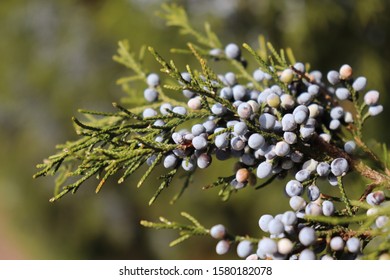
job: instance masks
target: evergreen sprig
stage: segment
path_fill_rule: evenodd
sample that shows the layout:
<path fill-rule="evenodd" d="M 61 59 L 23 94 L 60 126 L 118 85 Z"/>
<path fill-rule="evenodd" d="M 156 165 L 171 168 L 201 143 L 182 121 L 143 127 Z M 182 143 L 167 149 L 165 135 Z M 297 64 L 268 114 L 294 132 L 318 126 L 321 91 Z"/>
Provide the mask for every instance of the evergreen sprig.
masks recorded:
<path fill-rule="evenodd" d="M 251 184 L 257 189 L 271 185 L 275 179 L 289 176 L 289 171 L 297 172 L 285 187 L 292 210 L 273 217 L 260 218 L 260 229 L 270 233 L 270 238 L 233 235 L 220 225 L 208 229 L 187 213 L 181 214 L 193 224 L 187 225 L 160 218 L 160 223 L 141 221 L 142 226 L 179 231 L 180 237 L 169 245 L 175 245 L 195 235 L 209 235 L 220 240 L 217 246 L 217 253 L 226 253 L 232 244 L 240 243 L 239 256 L 255 258 L 300 258 L 304 250 L 334 258 L 379 258 L 390 249 L 389 233 L 390 229 L 388 199 L 390 177 L 386 144 L 382 146 L 384 157 L 378 157 L 363 137 L 363 127 L 370 118 L 380 113 L 383 108 L 378 102 L 379 93 L 371 91 L 362 96 L 367 81 L 354 79 L 350 65 L 343 65 L 339 71 L 330 71 L 327 76 L 330 87 L 316 71 L 309 72 L 309 65 L 297 62 L 290 48 L 278 50 L 260 35 L 258 50 L 243 43 L 246 53 L 256 65 L 255 72 L 248 69 L 248 61 L 237 44 L 229 44 L 223 49 L 219 39 L 206 23 L 204 33 L 193 29 L 184 8 L 174 5 L 163 5 L 162 14 L 168 25 L 178 27 L 182 34 L 192 36 L 196 41 L 187 44 L 187 49 L 174 52 L 193 56 L 200 64 L 179 69 L 173 60 L 166 60 L 153 47 L 142 48 L 138 57 L 131 51 L 127 41 L 120 41 L 114 60 L 128 68 L 131 73 L 117 82 L 128 93 L 133 109 L 113 102 L 114 112 L 79 111 L 85 116 L 72 119 L 79 139 L 56 146 L 58 151 L 38 165 L 39 170 L 33 177 L 57 175 L 55 193 L 50 201 L 56 201 L 68 193 L 75 193 L 84 182 L 94 177 L 98 178 L 97 193 L 110 178 L 119 175 L 118 183 L 123 183 L 144 164 L 149 167 L 137 183 L 138 188 L 154 173 L 161 181 L 149 203 L 153 203 L 163 191 L 170 186 L 183 168 L 186 173 L 184 184 L 171 201 L 176 201 L 188 187 L 196 174 L 196 168 L 207 168 L 211 161 L 234 157 L 238 159 L 233 173 L 223 174 L 203 188 L 220 188 L 219 195 L 224 201 Z M 363 190 L 359 197 L 350 196 L 344 177 L 353 172 L 361 179 L 359 186 Z M 144 68 L 143 61 L 146 48 L 155 59 L 166 79 Z M 329 195 L 316 186 L 323 178 L 338 189 L 337 195 Z M 139 95 L 130 89 L 137 83 L 147 84 L 144 94 L 147 102 L 138 103 Z M 376 237 L 383 242 L 375 252 L 363 253 L 362 249 Z M 210 59 L 225 63 L 227 71 L 224 75 L 216 73 L 210 65 Z M 360 247 L 355 250 L 335 246 L 357 238 Z M 185 102 L 171 97 L 170 91 L 182 93 L 189 99 Z M 199 133 L 182 128 L 196 123 L 202 126 Z M 301 236 L 304 228 L 314 229 L 314 236 Z M 347 111 L 341 106 L 348 101 L 353 111 Z M 309 201 L 301 198 L 304 190 L 308 193 Z M 271 245 L 280 251 L 266 251 Z M 250 255 L 253 251 L 258 242 L 258 248 L 255 255 Z M 279 241 L 289 248 L 280 249 Z M 206 122 L 211 122 L 212 128 L 206 128 Z M 164 171 L 155 169 L 164 164 Z M 251 136 L 257 137 L 252 144 Z M 263 219 L 270 219 L 266 225 Z M 323 170 L 318 169 L 321 163 Z"/>

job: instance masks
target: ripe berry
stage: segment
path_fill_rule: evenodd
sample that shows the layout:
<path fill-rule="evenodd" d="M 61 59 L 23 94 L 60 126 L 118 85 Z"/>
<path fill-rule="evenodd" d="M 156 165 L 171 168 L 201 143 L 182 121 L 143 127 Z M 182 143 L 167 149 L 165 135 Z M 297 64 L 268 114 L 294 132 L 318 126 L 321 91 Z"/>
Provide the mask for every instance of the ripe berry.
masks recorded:
<path fill-rule="evenodd" d="M 157 87 L 159 85 L 160 81 L 159 76 L 157 75 L 158 74 L 152 73 L 147 76 L 147 80 L 146 81 L 149 87 Z"/>
<path fill-rule="evenodd" d="M 216 224 L 218 225 L 214 225 L 210 230 L 210 234 L 213 238 L 218 239 L 224 238 L 226 234 L 227 231 L 225 227 L 221 224 Z"/>
<path fill-rule="evenodd" d="M 221 240 L 217 243 L 216 248 L 216 252 L 218 255 L 222 255 L 225 254 L 229 251 L 230 247 L 230 243 L 226 240 Z"/>
<path fill-rule="evenodd" d="M 298 236 L 299 240 L 304 246 L 308 246 L 314 244 L 317 238 L 316 233 L 314 229 L 310 227 L 305 227 L 301 229 Z"/>
<path fill-rule="evenodd" d="M 235 44 L 233 43 L 229 43 L 225 48 L 225 53 L 228 58 L 232 59 L 236 59 L 240 58 L 241 54 L 240 48 Z"/>

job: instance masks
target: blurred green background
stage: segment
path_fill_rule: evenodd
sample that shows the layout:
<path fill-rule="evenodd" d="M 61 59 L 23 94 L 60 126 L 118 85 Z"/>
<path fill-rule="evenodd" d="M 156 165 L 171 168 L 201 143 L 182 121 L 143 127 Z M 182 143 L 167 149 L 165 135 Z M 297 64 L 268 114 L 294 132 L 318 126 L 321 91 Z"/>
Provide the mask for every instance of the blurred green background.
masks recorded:
<path fill-rule="evenodd" d="M 173 220 L 183 221 L 179 213 L 184 210 L 198 218 L 207 228 L 216 223 L 223 223 L 235 234 L 260 236 L 257 221 L 262 213 L 274 213 L 288 209 L 288 200 L 282 194 L 282 185 L 275 185 L 258 191 L 248 188 L 232 197 L 229 202 L 222 203 L 217 196 L 217 190 L 202 191 L 201 186 L 211 181 L 207 178 L 232 167 L 217 162 L 207 171 L 201 171 L 193 185 L 176 204 L 170 206 L 169 201 L 178 189 L 173 186 L 150 208 L 147 204 L 156 187 L 152 180 L 140 190 L 135 187 L 136 178 L 118 187 L 113 179 L 98 195 L 94 194 L 95 181 L 87 184 L 75 195 L 69 195 L 54 205 L 47 202 L 53 192 L 54 178 L 32 179 L 36 164 L 55 151 L 55 145 L 69 139 L 76 139 L 70 119 L 77 114 L 77 109 L 112 110 L 110 103 L 125 96 L 114 82 L 127 73 L 126 69 L 112 61 L 119 39 L 128 39 L 135 51 L 144 44 L 153 46 L 165 57 L 172 57 L 181 64 L 188 62 L 188 57 L 169 54 L 169 47 L 183 47 L 189 38 L 179 36 L 174 28 L 166 28 L 164 23 L 155 13 L 163 1 L 144 0 L 37 0 L 29 1 L 16 0 L 0 2 L 0 182 L 0 259 L 210 259 L 237 258 L 234 252 L 224 256 L 216 255 L 214 249 L 216 241 L 209 238 L 195 238 L 171 249 L 167 244 L 177 236 L 175 232 L 146 229 L 139 225 L 140 219 L 157 220 L 160 215 Z M 390 1 L 372 0 L 307 1 L 303 0 L 187 0 L 177 2 L 185 6 L 194 25 L 201 28 L 204 21 L 209 21 L 223 42 L 249 43 L 255 45 L 259 34 L 263 34 L 278 47 L 292 47 L 298 60 L 311 63 L 313 69 L 328 71 L 348 62 L 358 75 L 367 75 L 369 89 L 377 89 L 382 93 L 381 100 L 386 108 L 389 102 L 390 23 L 389 12 Z M 390 109 L 369 123 L 366 136 L 389 144 L 390 135 L 385 128 Z M 149 55 L 146 63 L 149 70 L 158 71 L 158 66 Z M 271 198 L 262 199 L 266 195 Z"/>

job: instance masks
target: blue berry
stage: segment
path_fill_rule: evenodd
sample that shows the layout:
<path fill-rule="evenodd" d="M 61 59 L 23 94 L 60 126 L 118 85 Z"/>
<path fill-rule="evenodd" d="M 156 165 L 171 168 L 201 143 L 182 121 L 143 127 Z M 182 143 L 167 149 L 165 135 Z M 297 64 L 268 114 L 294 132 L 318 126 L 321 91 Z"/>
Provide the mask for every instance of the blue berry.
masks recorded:
<path fill-rule="evenodd" d="M 278 141 L 275 146 L 274 151 L 277 156 L 282 157 L 287 156 L 290 152 L 290 145 L 284 141 Z"/>
<path fill-rule="evenodd" d="M 256 174 L 258 178 L 262 179 L 268 177 L 272 172 L 272 164 L 266 161 L 265 161 L 261 163 L 260 163 L 257 169 L 257 170 Z"/>
<path fill-rule="evenodd" d="M 340 129 L 341 123 L 338 119 L 335 119 L 331 120 L 331 121 L 329 125 L 329 129 L 332 130 L 337 130 L 339 127 Z"/>
<path fill-rule="evenodd" d="M 301 93 L 297 98 L 297 103 L 303 105 L 309 105 L 312 100 L 314 97 L 314 96 L 307 92 L 303 92 L 305 93 Z"/>
<path fill-rule="evenodd" d="M 252 110 L 253 113 L 257 113 L 259 111 L 260 107 L 260 105 L 256 102 L 258 101 L 253 100 L 249 100 L 247 103 L 251 106 Z M 256 97 L 255 99 L 257 99 Z"/>
<path fill-rule="evenodd" d="M 200 110 L 202 106 L 201 98 L 198 96 L 196 96 L 196 97 L 189 99 L 187 103 L 188 108 L 194 110 Z"/>
<path fill-rule="evenodd" d="M 219 57 L 223 54 L 223 50 L 222 50 L 218 48 L 214 48 L 209 51 L 209 55 L 217 57 Z"/>
<path fill-rule="evenodd" d="M 282 119 L 282 127 L 283 131 L 292 131 L 296 129 L 297 128 L 297 124 L 294 119 L 294 115 L 289 113 L 287 114 L 285 114 Z"/>
<path fill-rule="evenodd" d="M 175 168 L 178 162 L 178 158 L 173 154 L 170 154 L 166 156 L 163 163 L 164 167 L 168 169 L 172 169 Z"/>
<path fill-rule="evenodd" d="M 340 82 L 339 73 L 337 71 L 333 70 L 331 71 L 329 71 L 327 75 L 327 78 L 330 84 L 335 85 Z"/>
<path fill-rule="evenodd" d="M 306 204 L 306 201 L 300 196 L 294 196 L 290 198 L 289 203 L 290 207 L 295 211 L 299 211 L 305 208 Z"/>
<path fill-rule="evenodd" d="M 229 143 L 228 137 L 227 133 L 223 133 L 218 135 L 215 137 L 215 146 L 220 149 L 224 149 L 228 147 Z"/>
<path fill-rule="evenodd" d="M 320 192 L 319 188 L 316 185 L 312 185 L 307 188 L 307 194 L 310 201 L 314 201 L 318 199 L 319 198 L 321 193 Z"/>
<path fill-rule="evenodd" d="M 230 247 L 230 243 L 226 240 L 221 240 L 217 243 L 216 248 L 216 252 L 218 255 L 222 255 L 225 254 L 229 251 Z"/>
<path fill-rule="evenodd" d="M 299 71 L 303 73 L 305 73 L 305 67 L 303 63 L 302 62 L 298 62 L 294 64 L 294 68 Z"/>
<path fill-rule="evenodd" d="M 380 114 L 383 110 L 383 106 L 381 105 L 374 105 L 376 106 L 371 106 L 370 105 L 369 110 L 368 112 L 370 116 L 375 116 Z"/>
<path fill-rule="evenodd" d="M 153 164 L 157 157 L 156 155 L 153 155 L 149 157 L 146 161 L 147 165 L 150 166 Z"/>
<path fill-rule="evenodd" d="M 221 239 L 224 238 L 227 232 L 227 231 L 224 225 L 220 224 L 216 224 L 218 225 L 214 225 L 210 230 L 210 234 L 213 238 L 217 239 Z"/>
<path fill-rule="evenodd" d="M 277 244 L 273 239 L 269 238 L 264 238 L 259 241 L 258 246 L 257 254 L 258 254 L 260 258 L 262 254 L 273 254 L 277 252 Z"/>
<path fill-rule="evenodd" d="M 201 124 L 197 124 L 193 125 L 191 129 L 191 133 L 195 136 L 199 136 L 201 134 L 206 132 L 206 128 Z"/>
<path fill-rule="evenodd" d="M 337 106 L 337 107 L 332 108 L 330 112 L 330 115 L 332 119 L 339 119 L 343 117 L 344 115 L 344 110 L 341 106 Z"/>
<path fill-rule="evenodd" d="M 367 79 L 364 77 L 359 77 L 353 82 L 352 86 L 355 91 L 360 91 L 365 89 L 367 83 Z"/>
<path fill-rule="evenodd" d="M 229 43 L 225 48 L 225 53 L 227 57 L 227 58 L 232 59 L 236 59 L 240 58 L 241 54 L 241 50 L 240 49 L 236 44 L 232 43 Z"/>
<path fill-rule="evenodd" d="M 323 214 L 322 212 L 322 208 L 321 207 L 318 203 L 314 202 L 310 202 L 306 205 L 305 209 L 305 213 L 306 215 L 319 216 Z"/>
<path fill-rule="evenodd" d="M 295 104 L 295 101 L 293 97 L 289 94 L 282 94 L 280 97 L 281 104 L 280 102 L 280 104 L 283 109 L 289 110 L 293 108 Z"/>
<path fill-rule="evenodd" d="M 382 216 L 378 216 L 375 221 L 375 224 L 377 228 L 382 228 L 386 226 L 389 221 L 389 217 L 384 215 L 380 215 Z"/>
<path fill-rule="evenodd" d="M 225 107 L 221 104 L 219 103 L 215 103 L 217 104 L 214 104 L 211 108 L 212 113 L 218 116 L 221 116 L 225 114 L 227 110 L 226 107 Z"/>
<path fill-rule="evenodd" d="M 344 149 L 346 153 L 351 154 L 353 154 L 355 152 L 356 148 L 356 144 L 352 139 L 351 141 L 347 141 L 344 145 Z"/>
<path fill-rule="evenodd" d="M 294 167 L 294 163 L 291 159 L 287 158 L 283 159 L 283 160 L 281 164 L 281 168 L 285 170 L 289 170 L 293 168 Z"/>
<path fill-rule="evenodd" d="M 298 196 L 302 194 L 303 190 L 303 186 L 299 181 L 295 180 L 290 180 L 286 185 L 285 190 L 288 196 L 292 197 L 294 196 Z"/>
<path fill-rule="evenodd" d="M 316 70 L 310 72 L 310 76 L 314 79 L 315 82 L 320 83 L 322 78 L 322 73 L 320 71 Z"/>
<path fill-rule="evenodd" d="M 278 235 L 284 232 L 284 226 L 282 222 L 277 219 L 272 219 L 268 224 L 268 231 L 271 233 L 269 234 Z"/>
<path fill-rule="evenodd" d="M 232 149 L 236 151 L 240 151 L 244 149 L 246 145 L 246 143 L 239 137 L 233 137 L 230 142 L 231 146 Z"/>
<path fill-rule="evenodd" d="M 255 133 L 251 135 L 248 140 L 248 146 L 253 149 L 256 150 L 260 148 L 264 145 L 265 141 L 264 137 L 260 134 L 259 133 Z"/>
<path fill-rule="evenodd" d="M 331 171 L 336 177 L 340 176 L 344 176 L 348 170 L 349 169 L 349 165 L 347 160 L 343 158 L 337 158 L 331 162 Z"/>
<path fill-rule="evenodd" d="M 295 122 L 298 124 L 302 124 L 302 123 L 306 122 L 309 117 L 309 112 L 310 114 L 308 107 L 304 105 L 300 105 L 296 107 L 293 112 Z"/>
<path fill-rule="evenodd" d="M 328 201 L 330 200 L 325 200 L 324 202 L 323 200 L 322 207 L 322 211 L 325 217 L 326 216 L 331 216 L 333 215 L 335 211 L 335 207 L 333 203 L 334 202 Z"/>
<path fill-rule="evenodd" d="M 322 140 L 328 143 L 329 143 L 331 139 L 331 135 L 327 133 L 321 133 L 319 136 Z"/>
<path fill-rule="evenodd" d="M 321 259 L 322 260 L 333 260 L 335 259 L 331 256 L 327 254 L 326 254 L 322 256 Z"/>
<path fill-rule="evenodd" d="M 196 167 L 194 158 L 193 157 L 189 157 L 185 159 L 183 159 L 182 164 L 182 168 L 186 171 L 191 171 L 195 170 Z"/>
<path fill-rule="evenodd" d="M 330 185 L 333 186 L 337 186 L 338 184 L 338 180 L 336 176 L 331 173 L 327 176 L 329 177 L 327 178 Z"/>
<path fill-rule="evenodd" d="M 253 245 L 250 241 L 246 240 L 242 240 L 244 241 L 240 241 L 237 247 L 237 255 L 241 258 L 245 258 L 251 254 L 253 250 Z"/>
<path fill-rule="evenodd" d="M 345 100 L 349 98 L 350 97 L 350 93 L 348 89 L 346 88 L 341 87 L 341 88 L 336 89 L 335 93 L 338 99 L 341 100 Z"/>
<path fill-rule="evenodd" d="M 293 132 L 285 132 L 283 135 L 283 137 L 286 143 L 287 143 L 291 145 L 296 143 L 297 141 L 297 135 Z"/>
<path fill-rule="evenodd" d="M 269 229 L 268 225 L 271 220 L 273 220 L 273 216 L 269 215 L 270 214 L 266 214 L 261 216 L 258 223 L 261 230 L 265 232 L 269 232 Z"/>
<path fill-rule="evenodd" d="M 154 102 L 156 101 L 158 97 L 158 93 L 155 89 L 151 88 L 146 88 L 144 92 L 144 96 L 145 100 L 147 100 L 149 102 Z"/>
<path fill-rule="evenodd" d="M 180 115 L 186 115 L 187 113 L 187 111 L 185 107 L 179 106 L 177 106 L 173 108 L 172 111 L 173 112 Z"/>
<path fill-rule="evenodd" d="M 165 124 L 166 123 L 162 120 L 156 120 L 153 124 L 153 126 L 158 127 L 163 127 Z"/>
<path fill-rule="evenodd" d="M 233 179 L 230 183 L 230 185 L 234 187 L 234 188 L 238 190 L 239 189 L 240 189 L 244 188 L 247 184 L 247 182 L 239 182 L 235 179 Z"/>
<path fill-rule="evenodd" d="M 305 246 L 309 246 L 315 243 L 317 238 L 317 237 L 316 233 L 314 229 L 310 227 L 305 227 L 301 229 L 298 236 L 300 242 Z"/>
<path fill-rule="evenodd" d="M 202 153 L 197 159 L 197 166 L 202 169 L 204 169 L 208 167 L 211 163 L 212 159 L 211 156 L 206 153 Z"/>
<path fill-rule="evenodd" d="M 209 121 L 205 121 L 203 124 L 204 128 L 205 128 L 205 132 L 209 134 L 213 133 L 216 126 L 215 122 L 211 120 L 207 120 Z"/>
<path fill-rule="evenodd" d="M 302 164 L 302 169 L 306 169 L 310 171 L 310 172 L 314 172 L 315 171 L 318 164 L 318 161 L 314 160 L 315 159 L 312 159 L 305 161 L 303 165 Z"/>
<path fill-rule="evenodd" d="M 182 71 L 181 76 L 183 79 L 184 80 L 189 83 L 191 82 L 191 75 L 187 72 L 183 72 Z M 183 82 L 179 82 L 182 84 L 183 84 Z"/>
<path fill-rule="evenodd" d="M 143 112 L 143 118 L 149 118 L 157 116 L 157 112 L 154 109 L 150 108 L 146 108 Z"/>
<path fill-rule="evenodd" d="M 229 86 L 233 86 L 235 85 L 237 81 L 236 82 L 236 77 L 235 73 L 231 72 L 227 72 L 224 77 L 225 80 L 227 85 Z"/>
<path fill-rule="evenodd" d="M 282 223 L 286 226 L 291 226 L 296 224 L 297 223 L 297 219 L 296 214 L 292 211 L 287 211 L 285 212 L 284 212 L 281 219 Z"/>
<path fill-rule="evenodd" d="M 261 93 L 260 91 L 260 93 L 257 100 L 259 104 L 261 104 L 266 103 L 267 99 L 268 96 L 273 93 L 271 89 L 269 88 L 264 89 Z"/>
<path fill-rule="evenodd" d="M 270 130 L 274 128 L 276 120 L 276 117 L 268 113 L 265 113 L 261 115 L 259 119 L 260 127 L 263 129 Z"/>
<path fill-rule="evenodd" d="M 247 119 L 252 115 L 253 111 L 252 106 L 246 102 L 242 102 L 238 107 L 237 109 L 237 113 L 241 119 Z"/>
<path fill-rule="evenodd" d="M 307 90 L 309 91 L 307 92 L 314 96 L 317 96 L 319 94 L 320 88 L 319 86 L 315 84 L 311 84 L 308 88 Z"/>
<path fill-rule="evenodd" d="M 303 249 L 305 250 L 302 250 L 299 256 L 299 260 L 315 260 L 316 258 L 315 254 L 312 250 L 308 249 Z"/>
<path fill-rule="evenodd" d="M 195 136 L 192 140 L 192 144 L 195 149 L 197 150 L 201 150 L 207 147 L 208 143 L 206 138 L 202 135 L 198 135 L 200 136 Z"/>
<path fill-rule="evenodd" d="M 300 129 L 299 130 L 301 138 L 306 141 L 308 140 L 314 135 L 315 131 L 315 126 L 310 124 L 305 124 L 307 125 L 301 125 Z"/>
<path fill-rule="evenodd" d="M 169 103 L 164 103 L 160 106 L 160 110 L 161 114 L 166 115 L 170 113 L 169 111 L 173 110 L 172 109 L 172 105 Z"/>
<path fill-rule="evenodd" d="M 343 239 L 339 236 L 337 236 L 333 237 L 330 241 L 330 246 L 332 250 L 336 251 L 340 251 L 344 249 L 345 244 Z"/>
<path fill-rule="evenodd" d="M 246 88 L 242 85 L 238 84 L 236 85 L 232 88 L 233 96 L 234 100 L 241 100 L 245 97 L 246 93 Z"/>
<path fill-rule="evenodd" d="M 303 169 L 299 171 L 295 174 L 295 179 L 300 182 L 303 182 L 309 179 L 311 174 L 311 172 L 310 171 L 306 169 Z"/>
<path fill-rule="evenodd" d="M 231 88 L 229 87 L 225 87 L 221 89 L 220 93 L 220 97 L 228 100 L 232 99 L 233 95 L 233 92 Z"/>
<path fill-rule="evenodd" d="M 246 123 L 242 122 L 239 122 L 235 124 L 233 129 L 234 133 L 235 133 L 240 136 L 244 136 L 248 131 L 248 127 L 247 127 Z"/>
<path fill-rule="evenodd" d="M 255 165 L 256 161 L 255 156 L 251 153 L 245 153 L 241 156 L 240 160 L 242 163 L 248 166 L 252 166 Z"/>
<path fill-rule="evenodd" d="M 295 151 L 291 153 L 290 156 L 291 160 L 296 163 L 298 163 L 302 162 L 303 156 L 303 154 L 302 153 L 298 151 Z"/>
<path fill-rule="evenodd" d="M 253 72 L 253 77 L 257 82 L 261 82 L 265 77 L 264 72 L 262 70 L 258 69 Z"/>
<path fill-rule="evenodd" d="M 367 203 L 373 206 L 376 206 L 381 204 L 385 200 L 385 196 L 383 191 L 376 191 L 367 195 L 366 200 Z"/>
<path fill-rule="evenodd" d="M 146 79 L 147 79 L 146 81 L 149 87 L 157 87 L 159 85 L 160 81 L 159 76 L 157 74 L 153 73 L 152 73 L 148 75 Z"/>
<path fill-rule="evenodd" d="M 346 246 L 349 252 L 354 253 L 358 253 L 360 250 L 361 246 L 360 241 L 359 239 L 355 237 L 352 237 L 348 239 L 346 243 Z"/>
<path fill-rule="evenodd" d="M 195 96 L 195 92 L 192 91 L 187 89 L 183 89 L 185 90 L 182 90 L 183 95 L 187 98 L 190 99 L 194 97 Z"/>

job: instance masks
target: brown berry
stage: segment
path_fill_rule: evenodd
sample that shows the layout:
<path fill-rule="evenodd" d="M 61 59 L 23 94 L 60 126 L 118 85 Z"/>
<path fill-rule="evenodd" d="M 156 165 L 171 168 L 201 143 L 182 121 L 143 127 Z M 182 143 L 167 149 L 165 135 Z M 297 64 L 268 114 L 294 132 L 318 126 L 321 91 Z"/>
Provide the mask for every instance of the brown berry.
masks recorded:
<path fill-rule="evenodd" d="M 250 174 L 249 170 L 245 168 L 240 168 L 242 169 L 237 170 L 236 174 L 236 178 L 237 182 L 238 182 L 242 183 L 247 182 L 248 178 L 249 178 Z"/>

